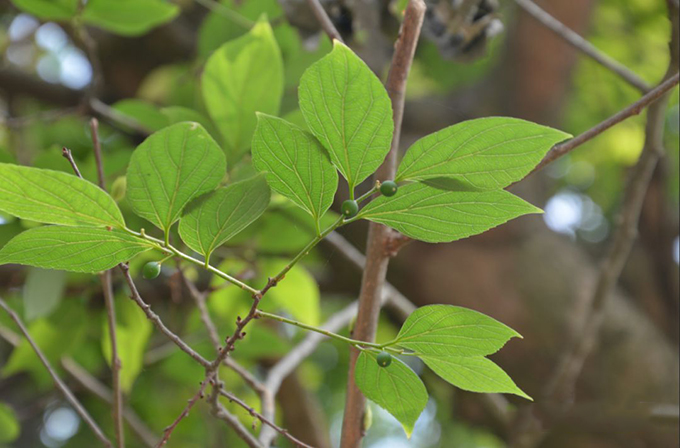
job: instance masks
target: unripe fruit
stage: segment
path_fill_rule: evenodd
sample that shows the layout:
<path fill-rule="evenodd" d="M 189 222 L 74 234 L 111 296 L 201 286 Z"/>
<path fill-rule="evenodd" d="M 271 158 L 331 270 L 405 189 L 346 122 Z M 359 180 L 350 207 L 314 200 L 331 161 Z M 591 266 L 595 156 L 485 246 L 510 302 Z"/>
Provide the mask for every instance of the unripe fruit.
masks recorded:
<path fill-rule="evenodd" d="M 342 215 L 346 218 L 350 218 L 354 217 L 358 213 L 359 207 L 357 202 L 353 200 L 347 200 L 342 203 L 341 208 Z"/>
<path fill-rule="evenodd" d="M 397 192 L 398 188 L 398 185 L 393 181 L 386 181 L 381 184 L 380 189 L 381 194 L 388 197 L 394 196 Z"/>
<path fill-rule="evenodd" d="M 161 271 L 161 264 L 157 262 L 149 262 L 144 265 L 143 269 L 142 274 L 145 279 L 154 279 L 158 277 Z"/>
<path fill-rule="evenodd" d="M 377 356 L 377 362 L 380 367 L 387 367 L 391 364 L 392 360 L 392 356 L 388 353 L 383 351 L 384 352 L 380 352 Z"/>

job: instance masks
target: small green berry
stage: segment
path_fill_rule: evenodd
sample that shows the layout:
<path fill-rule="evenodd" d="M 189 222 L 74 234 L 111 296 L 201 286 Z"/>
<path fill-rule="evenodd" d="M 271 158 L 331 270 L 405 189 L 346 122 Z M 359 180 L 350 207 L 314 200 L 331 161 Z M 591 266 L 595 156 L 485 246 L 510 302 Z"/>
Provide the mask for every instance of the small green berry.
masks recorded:
<path fill-rule="evenodd" d="M 377 364 L 381 367 L 387 367 L 391 364 L 392 360 L 392 356 L 388 353 L 383 351 L 384 352 L 380 352 L 377 356 Z"/>
<path fill-rule="evenodd" d="M 142 274 L 145 279 L 154 279 L 158 277 L 161 271 L 161 264 L 157 262 L 149 262 L 144 265 L 143 269 Z"/>
<path fill-rule="evenodd" d="M 380 190 L 381 194 L 388 197 L 394 196 L 397 193 L 398 189 L 398 185 L 393 181 L 386 181 L 381 183 Z"/>
<path fill-rule="evenodd" d="M 347 200 L 342 203 L 341 208 L 342 215 L 346 218 L 350 218 L 354 217 L 358 213 L 359 207 L 357 202 L 353 200 Z"/>

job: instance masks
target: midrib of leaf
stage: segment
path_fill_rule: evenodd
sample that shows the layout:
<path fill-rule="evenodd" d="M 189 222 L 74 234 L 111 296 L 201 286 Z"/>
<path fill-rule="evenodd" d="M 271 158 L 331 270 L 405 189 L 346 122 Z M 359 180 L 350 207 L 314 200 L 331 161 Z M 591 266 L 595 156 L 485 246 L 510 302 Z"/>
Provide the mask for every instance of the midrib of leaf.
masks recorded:
<path fill-rule="evenodd" d="M 169 205 L 166 220 L 166 226 L 169 227 L 172 221 L 173 210 L 179 188 L 181 173 L 181 168 L 183 164 L 185 151 L 186 151 L 186 144 L 189 132 L 184 132 L 180 153 L 180 160 L 178 164 L 173 160 L 169 147 L 169 143 L 168 141 L 170 133 L 166 133 L 164 147 L 168 160 L 172 163 L 176 170 L 175 186 L 173 192 L 172 200 L 169 200 Z M 196 164 L 195 168 L 190 175 L 185 178 L 190 178 L 196 168 L 200 164 Z M 202 159 L 205 154 L 205 147 L 204 152 L 200 159 Z"/>

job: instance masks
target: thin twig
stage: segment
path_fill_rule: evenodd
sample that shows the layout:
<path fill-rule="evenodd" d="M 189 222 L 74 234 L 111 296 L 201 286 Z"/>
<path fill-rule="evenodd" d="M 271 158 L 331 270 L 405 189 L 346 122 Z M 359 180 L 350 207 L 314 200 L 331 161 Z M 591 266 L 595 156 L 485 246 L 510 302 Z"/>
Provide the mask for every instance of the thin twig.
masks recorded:
<path fill-rule="evenodd" d="M 214 387 L 209 399 L 212 409 L 211 411 L 213 416 L 226 422 L 247 445 L 251 448 L 264 448 L 263 446 L 247 428 L 245 428 L 238 418 L 228 411 L 219 401 L 218 387 Z"/>
<path fill-rule="evenodd" d="M 7 304 L 1 297 L 0 300 L 0 307 L 10 316 L 29 343 L 58 388 L 63 394 L 74 409 L 92 430 L 105 447 L 112 447 L 111 443 L 97 424 L 63 381 L 59 377 L 54 369 L 30 335 L 24 324 L 19 317 Z"/>
<path fill-rule="evenodd" d="M 123 413 L 123 399 L 120 378 L 120 372 L 122 368 L 122 363 L 118 354 L 117 333 L 116 325 L 117 325 L 114 296 L 112 282 L 111 269 L 100 274 L 100 278 L 104 296 L 111 350 L 111 361 L 113 400 L 112 414 L 113 418 L 116 438 L 118 448 L 125 447 L 124 438 Z M 98 176 L 98 182 L 101 189 L 106 191 L 104 170 L 101 146 L 98 131 L 98 122 L 95 117 L 90 120 L 91 137 L 93 144 Z"/>
<path fill-rule="evenodd" d="M 286 430 L 278 426 L 273 422 L 255 410 L 233 394 L 221 388 L 220 387 L 219 393 L 231 401 L 235 403 L 250 413 L 249 414 L 256 418 L 266 425 L 270 427 L 297 446 L 304 448 L 314 448 L 307 444 L 306 444 L 293 436 Z"/>
<path fill-rule="evenodd" d="M 61 358 L 61 364 L 65 371 L 69 373 L 79 384 L 102 400 L 113 405 L 114 397 L 113 392 L 72 359 L 68 357 Z M 146 446 L 153 448 L 155 446 L 157 438 L 136 413 L 129 407 L 125 407 L 123 411 L 123 415 L 126 421 L 132 430 Z"/>
<path fill-rule="evenodd" d="M 189 413 L 198 400 L 203 398 L 205 389 L 208 383 L 208 379 L 201 382 L 201 385 L 197 393 L 190 399 L 188 401 L 187 405 L 180 414 L 173 422 L 172 424 L 165 428 L 163 436 L 156 446 L 156 448 L 160 448 L 164 446 L 168 441 L 172 433 L 182 419 L 184 419 Z"/>
<path fill-rule="evenodd" d="M 63 146 L 62 151 L 62 156 L 67 159 L 76 175 L 81 178 L 83 177 L 78 168 L 72 155 L 72 154 L 71 150 Z"/>
<path fill-rule="evenodd" d="M 307 4 L 312 11 L 317 20 L 324 31 L 329 37 L 332 40 L 336 40 L 344 44 L 344 42 L 340 34 L 332 22 L 330 18 L 319 1 L 320 0 L 307 0 Z"/>
<path fill-rule="evenodd" d="M 406 87 L 406 83 L 417 44 L 426 8 L 424 0 L 410 0 L 406 8 L 400 35 L 395 45 L 395 51 L 385 87 L 392 101 L 394 132 L 390 151 L 385 160 L 373 176 L 375 180 L 393 179 L 396 172 L 397 154 L 399 145 Z M 370 222 L 367 246 L 366 265 L 362 281 L 357 317 L 352 338 L 369 342 L 374 340 L 380 308 L 380 302 L 390 256 L 385 251 L 390 231 L 386 226 Z M 346 403 L 342 427 L 341 448 L 359 448 L 363 434 L 363 424 L 366 400 L 354 382 L 354 369 L 359 353 L 357 349 L 350 348 L 350 361 L 347 388 Z"/>
<path fill-rule="evenodd" d="M 545 11 L 531 0 L 515 0 L 515 3 L 540 23 L 572 46 L 598 63 L 616 74 L 632 86 L 644 93 L 650 90 L 650 86 L 641 78 L 625 66 L 599 50 L 592 44 Z"/>

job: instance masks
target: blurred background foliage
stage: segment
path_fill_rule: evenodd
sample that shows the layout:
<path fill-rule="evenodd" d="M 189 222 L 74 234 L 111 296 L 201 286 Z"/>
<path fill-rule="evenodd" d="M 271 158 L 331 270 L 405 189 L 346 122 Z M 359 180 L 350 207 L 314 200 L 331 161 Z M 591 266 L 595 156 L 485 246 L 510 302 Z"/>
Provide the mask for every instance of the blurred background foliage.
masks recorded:
<path fill-rule="evenodd" d="M 70 18 L 77 1 L 0 1 L 0 161 L 71 171 L 60 150 L 64 145 L 73 151 L 84 177 L 96 182 L 96 167 L 91 147 L 88 98 L 92 94 L 113 108 L 100 118 L 108 186 L 132 228 L 151 227 L 132 213 L 124 198 L 126 163 L 146 133 L 180 121 L 198 121 L 220 140 L 204 109 L 198 80 L 208 56 L 221 45 L 244 34 L 262 16 L 271 22 L 285 62 L 285 92 L 280 116 L 305 126 L 297 107 L 297 84 L 305 68 L 330 50 L 330 40 L 319 32 L 302 0 L 195 0 L 122 2 L 112 10 L 103 9 L 108 0 L 90 0 L 82 18 L 97 44 L 95 62 Z M 465 305 L 486 312 L 520 330 L 526 340 L 512 343 L 499 362 L 530 394 L 540 389 L 571 328 L 567 318 L 580 302 L 573 298 L 593 274 L 619 207 L 627 169 L 635 163 L 645 140 L 643 115 L 618 125 L 516 188 L 518 192 L 546 211 L 543 217 L 525 218 L 503 229 L 442 248 L 413 243 L 396 262 L 391 278 L 418 305 L 435 302 Z M 493 12 L 504 31 L 485 34 L 472 48 L 457 48 L 451 41 L 422 38 L 408 85 L 403 149 L 419 136 L 468 118 L 490 115 L 512 115 L 559 127 L 575 136 L 639 98 L 639 93 L 613 74 L 551 37 L 507 0 Z M 597 357 L 610 367 L 592 366 L 578 398 L 606 407 L 643 401 L 677 404 L 678 149 L 680 145 L 677 89 L 667 114 L 666 156 L 652 183 L 653 207 L 643 218 L 641 242 L 622 281 L 622 299 L 632 310 L 615 330 L 620 337 L 645 333 L 641 341 L 655 344 L 653 363 L 637 357 L 643 349 L 605 340 Z M 112 432 L 109 405 L 82 388 L 61 366 L 70 360 L 108 384 L 108 335 L 99 279 L 94 276 L 0 266 L 0 293 L 25 320 L 34 339 L 108 433 Z M 3 313 L 0 317 L 0 446 L 95 447 L 96 440 L 58 393 L 26 341 L 18 338 L 10 320 Z M 156 435 L 179 414 L 203 377 L 202 369 L 158 334 L 126 295 L 121 279 L 117 279 L 118 335 L 123 365 L 123 385 L 129 404 Z M 540 3 L 601 49 L 654 85 L 668 65 L 666 2 L 654 0 L 546 1 Z M 431 390 L 431 400 L 408 441 L 394 418 L 375 406 L 365 447 L 505 447 L 507 434 L 493 424 L 472 394 L 460 393 L 417 364 L 412 366 Z M 279 398 L 279 422 L 295 434 L 329 447 L 338 443 L 346 383 L 347 347 L 327 341 L 287 379 Z M 256 223 L 216 253 L 224 271 L 257 285 L 308 242 L 314 232 L 309 217 L 283 198 L 275 197 L 269 210 Z M 272 291 L 263 307 L 316 325 L 357 297 L 359 274 L 333 249 L 323 246 L 287 275 L 286 281 Z M 207 335 L 173 264 L 165 264 L 160 280 L 139 282 L 142 295 L 174 330 L 208 359 L 214 355 Z M 613 431 L 573 422 L 559 427 L 544 446 L 677 446 L 677 428 L 647 428 L 628 440 Z M 260 376 L 304 335 L 298 330 L 257 321 L 237 349 L 236 358 Z M 175 431 L 170 447 L 241 446 L 240 440 L 200 405 Z M 190 267 L 185 274 L 209 292 L 208 305 L 222 336 L 232 330 L 235 316 L 246 312 L 250 297 Z M 380 45 L 356 26 L 344 3 L 327 1 L 334 20 L 351 45 L 382 75 Z M 384 2 L 382 35 L 393 41 L 404 2 Z M 233 371 L 221 372 L 230 390 L 258 409 L 258 398 Z M 37 224 L 0 215 L 0 246 L 23 230 Z M 389 311 L 382 316 L 378 339 L 392 339 L 401 323 Z M 229 179 L 246 178 L 252 170 L 247 156 L 229 167 Z M 365 228 L 358 224 L 345 235 L 361 248 Z M 228 406 L 247 426 L 260 424 L 239 407 Z M 149 256 L 139 256 L 131 266 L 136 275 Z M 424 34 L 436 34 L 436 20 L 429 18 Z M 127 446 L 144 446 L 131 432 Z M 96 64 L 101 64 L 103 79 L 99 83 Z M 646 369 L 667 370 L 650 376 Z"/>

